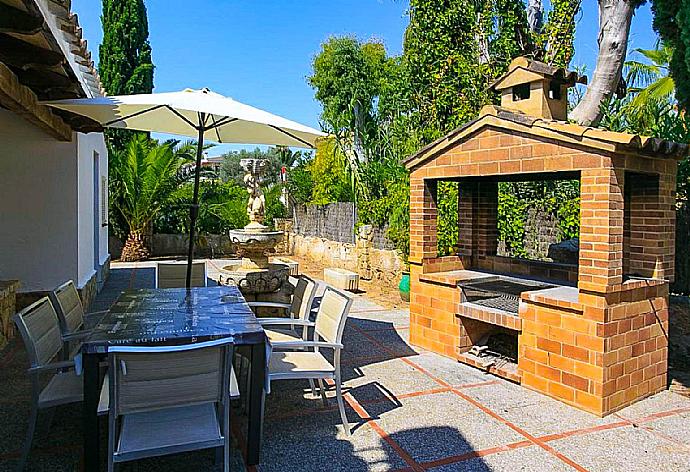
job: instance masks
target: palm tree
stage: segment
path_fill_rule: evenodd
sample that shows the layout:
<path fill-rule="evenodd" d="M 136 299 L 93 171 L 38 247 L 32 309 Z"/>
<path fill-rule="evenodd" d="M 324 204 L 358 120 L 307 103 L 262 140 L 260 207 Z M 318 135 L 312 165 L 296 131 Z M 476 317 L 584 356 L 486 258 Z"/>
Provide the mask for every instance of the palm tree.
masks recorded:
<path fill-rule="evenodd" d="M 124 261 L 135 261 L 147 258 L 149 253 L 144 243 L 144 234 L 147 227 L 173 192 L 193 175 L 194 144 L 188 143 L 179 146 L 177 141 L 168 141 L 161 144 L 143 134 L 133 137 L 125 150 L 110 157 L 115 160 L 112 166 L 115 192 L 113 204 L 121 214 L 128 227 L 128 236 L 120 259 Z"/>
<path fill-rule="evenodd" d="M 669 64 L 673 54 L 673 49 L 667 43 L 657 43 L 656 48 L 647 50 L 643 49 L 634 49 L 637 53 L 643 56 L 648 62 L 632 61 L 626 61 L 627 72 L 626 79 L 627 83 L 633 85 L 629 88 L 632 98 L 627 108 L 639 118 L 646 119 L 645 114 L 660 107 L 651 105 L 660 105 L 674 102 L 675 83 L 669 73 Z"/>

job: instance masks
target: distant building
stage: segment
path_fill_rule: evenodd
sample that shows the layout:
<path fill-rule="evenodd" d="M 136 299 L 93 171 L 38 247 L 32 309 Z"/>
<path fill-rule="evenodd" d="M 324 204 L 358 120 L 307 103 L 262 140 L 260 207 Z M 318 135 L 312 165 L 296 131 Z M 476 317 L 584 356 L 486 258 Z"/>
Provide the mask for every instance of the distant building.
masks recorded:
<path fill-rule="evenodd" d="M 221 166 L 225 156 L 210 156 L 212 157 L 205 156 L 201 163 L 203 169 L 211 170 L 216 173 L 220 172 Z"/>
<path fill-rule="evenodd" d="M 26 0 L 22 2 L 1 0 L 4 19 L 0 41 L 0 279 L 17 279 L 20 283 L 18 304 L 23 304 L 72 278 L 88 303 L 106 277 L 109 264 L 108 243 L 108 157 L 103 135 L 99 132 L 98 126 L 86 119 L 56 112 L 41 104 L 41 100 L 95 97 L 103 94 L 97 73 L 76 15 L 68 10 L 70 2 L 43 0 Z"/>

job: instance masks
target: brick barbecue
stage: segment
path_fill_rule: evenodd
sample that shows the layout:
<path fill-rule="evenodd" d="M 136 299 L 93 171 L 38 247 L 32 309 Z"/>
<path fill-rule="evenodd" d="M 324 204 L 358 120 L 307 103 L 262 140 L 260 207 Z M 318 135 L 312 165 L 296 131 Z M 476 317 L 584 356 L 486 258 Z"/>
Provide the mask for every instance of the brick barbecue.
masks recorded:
<path fill-rule="evenodd" d="M 668 294 L 674 271 L 676 161 L 689 153 L 686 145 L 635 135 L 613 132 L 567 123 L 567 89 L 583 80 L 577 74 L 519 57 L 492 87 L 501 94 L 501 106 L 485 106 L 478 118 L 424 148 L 404 162 L 410 172 L 410 266 L 411 276 L 410 339 L 413 344 L 485 369 L 601 417 L 666 388 L 668 341 Z M 497 254 L 498 182 L 521 180 L 557 180 L 576 179 L 580 182 L 580 229 L 578 265 L 504 257 Z M 458 247 L 455 255 L 439 257 L 437 245 L 437 182 L 458 181 Z M 517 337 L 516 363 L 486 362 L 477 347 L 496 335 Z"/>

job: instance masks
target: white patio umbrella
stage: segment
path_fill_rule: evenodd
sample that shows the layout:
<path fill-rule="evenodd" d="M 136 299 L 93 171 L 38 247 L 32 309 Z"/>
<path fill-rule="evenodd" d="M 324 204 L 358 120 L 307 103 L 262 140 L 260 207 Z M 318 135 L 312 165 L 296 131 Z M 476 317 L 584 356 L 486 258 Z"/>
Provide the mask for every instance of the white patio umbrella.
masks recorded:
<path fill-rule="evenodd" d="M 102 97 L 83 99 L 74 99 L 43 102 L 47 105 L 90 118 L 105 127 L 164 133 L 198 138 L 193 200 L 190 210 L 190 235 L 186 284 L 189 289 L 191 280 L 191 266 L 194 254 L 194 240 L 198 213 L 199 183 L 204 137 L 219 143 L 260 144 L 313 148 L 318 137 L 326 136 L 322 132 L 239 102 L 206 89 L 198 90 L 187 89 L 179 92 Z"/>

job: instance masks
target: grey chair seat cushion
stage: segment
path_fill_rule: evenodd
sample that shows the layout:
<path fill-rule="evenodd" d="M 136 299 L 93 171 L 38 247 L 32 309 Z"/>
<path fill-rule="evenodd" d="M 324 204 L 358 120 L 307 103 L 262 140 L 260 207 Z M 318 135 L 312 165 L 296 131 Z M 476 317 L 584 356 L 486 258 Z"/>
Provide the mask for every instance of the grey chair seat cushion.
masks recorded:
<path fill-rule="evenodd" d="M 215 407 L 212 403 L 198 405 L 177 407 L 147 412 L 129 414 L 122 417 L 122 422 L 116 455 L 125 460 L 126 455 L 135 455 L 139 452 L 157 450 L 164 454 L 166 449 L 181 451 L 193 446 L 210 447 L 215 447 L 223 445 L 223 438 Z"/>
<path fill-rule="evenodd" d="M 238 382 L 233 366 L 233 368 L 231 368 L 230 377 L 230 398 L 234 400 L 240 397 L 240 394 Z"/>
<path fill-rule="evenodd" d="M 266 329 L 265 331 L 271 343 L 274 348 L 279 348 L 279 343 L 284 342 L 298 342 L 303 340 L 302 338 L 296 331 L 288 329 Z"/>
<path fill-rule="evenodd" d="M 100 394 L 98 408 L 97 413 L 99 416 L 108 414 L 109 410 L 109 388 L 110 382 L 109 375 L 106 375 L 103 382 Z"/>
<path fill-rule="evenodd" d="M 74 371 L 68 371 L 55 374 L 46 386 L 41 392 L 39 396 L 39 408 L 45 408 L 83 401 L 83 378 L 76 375 Z"/>
<path fill-rule="evenodd" d="M 269 361 L 269 376 L 274 377 L 296 375 L 304 374 L 312 372 L 321 372 L 330 373 L 336 371 L 333 366 L 322 354 L 314 352 L 277 352 L 273 351 Z"/>

